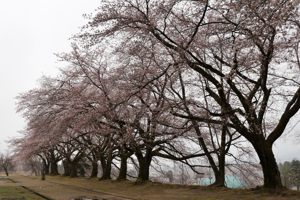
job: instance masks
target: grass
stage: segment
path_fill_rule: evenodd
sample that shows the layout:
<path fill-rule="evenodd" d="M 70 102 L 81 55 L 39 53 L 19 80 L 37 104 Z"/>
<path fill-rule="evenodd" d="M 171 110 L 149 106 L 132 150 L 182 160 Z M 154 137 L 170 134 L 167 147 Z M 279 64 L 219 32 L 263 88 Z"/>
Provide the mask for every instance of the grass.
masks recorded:
<path fill-rule="evenodd" d="M 256 190 L 258 191 L 218 188 L 210 187 L 192 186 L 170 185 L 155 183 L 149 183 L 137 185 L 137 184 L 127 181 L 120 182 L 112 181 L 98 181 L 97 179 L 77 178 L 71 178 L 58 176 L 56 177 L 47 177 L 46 181 L 42 182 L 39 177 L 34 177 L 14 176 L 13 179 L 21 182 L 25 185 L 28 184 L 28 187 L 56 199 L 67 199 L 69 196 L 60 197 L 54 193 L 61 193 L 61 189 L 67 193 L 69 192 L 75 195 L 85 194 L 97 195 L 101 193 L 105 195 L 111 194 L 132 199 L 149 200 L 230 200 L 234 199 L 245 200 L 293 200 L 300 199 L 300 193 L 293 191 L 286 191 L 278 193 L 271 193 L 266 191 Z M 39 184 L 39 188 L 35 186 Z"/>
<path fill-rule="evenodd" d="M 0 200 L 4 199 L 25 200 L 41 200 L 43 199 L 38 196 L 18 185 L 5 178 L 6 179 L 2 178 L 0 180 Z"/>
<path fill-rule="evenodd" d="M 296 199 L 300 199 L 300 193 L 289 191 L 284 192 L 279 194 L 271 194 L 268 192 L 261 191 L 241 190 L 236 190 L 230 189 L 209 187 L 193 186 L 171 185 L 162 184 L 156 183 L 149 183 L 138 185 L 134 183 L 130 182 L 100 181 L 96 179 L 77 179 L 65 177 L 49 177 L 49 181 L 58 182 L 65 185 L 75 185 L 81 187 L 87 188 L 98 191 L 103 191 L 109 193 L 133 198 L 137 199 L 152 200 L 165 200 L 169 199 L 176 200 L 215 200 L 219 199 L 226 200 L 239 199 L 248 200 L 252 199 L 271 200 Z"/>

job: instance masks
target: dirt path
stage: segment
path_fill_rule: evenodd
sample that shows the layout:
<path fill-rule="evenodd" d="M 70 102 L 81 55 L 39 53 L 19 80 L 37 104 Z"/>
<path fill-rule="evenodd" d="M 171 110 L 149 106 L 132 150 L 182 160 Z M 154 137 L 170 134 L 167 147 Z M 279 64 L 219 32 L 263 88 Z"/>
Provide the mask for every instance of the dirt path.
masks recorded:
<path fill-rule="evenodd" d="M 102 192 L 92 190 L 87 188 L 81 187 L 74 185 L 67 185 L 47 180 L 43 181 L 26 176 L 14 176 L 9 179 L 11 179 L 16 182 L 20 185 L 24 186 L 29 189 L 47 197 L 50 199 L 57 200 L 82 200 L 80 199 L 89 200 L 132 200 L 127 198 L 116 196 Z"/>

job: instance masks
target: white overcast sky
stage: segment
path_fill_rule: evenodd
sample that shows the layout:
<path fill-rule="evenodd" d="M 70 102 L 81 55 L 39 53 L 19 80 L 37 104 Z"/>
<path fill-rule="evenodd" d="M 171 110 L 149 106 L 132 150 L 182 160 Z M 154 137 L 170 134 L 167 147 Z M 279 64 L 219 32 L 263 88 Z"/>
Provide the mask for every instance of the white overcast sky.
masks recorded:
<path fill-rule="evenodd" d="M 19 94 L 37 86 L 39 78 L 43 75 L 54 75 L 58 73 L 58 68 L 60 65 L 53 53 L 68 51 L 70 46 L 70 37 L 79 32 L 80 27 L 87 22 L 81 15 L 93 12 L 101 2 L 100 0 L 11 0 L 3 1 L 0 4 L 0 89 L 1 93 L 0 104 L 0 151 L 7 148 L 6 142 L 8 139 L 18 135 L 18 131 L 23 129 L 25 125 L 24 121 L 19 114 L 16 114 L 15 110 L 16 104 L 15 97 Z M 275 150 L 278 161 L 290 160 L 294 158 L 300 159 L 300 149 L 299 140 L 290 140 L 287 136 L 276 143 Z M 300 127 L 293 129 L 300 131 Z"/>
<path fill-rule="evenodd" d="M 93 12 L 99 4 L 100 0 L 6 0 L 8 1 L 0 0 L 0 89 L 1 93 L 0 102 L 0 150 L 6 148 L 5 141 L 14 136 L 26 125 L 20 115 L 15 113 L 15 97 L 20 93 L 36 87 L 39 78 L 43 75 L 55 75 L 58 71 L 60 64 L 54 54 L 60 52 L 68 51 L 70 42 L 69 38 L 74 34 L 78 33 L 80 29 L 86 22 L 82 15 Z"/>

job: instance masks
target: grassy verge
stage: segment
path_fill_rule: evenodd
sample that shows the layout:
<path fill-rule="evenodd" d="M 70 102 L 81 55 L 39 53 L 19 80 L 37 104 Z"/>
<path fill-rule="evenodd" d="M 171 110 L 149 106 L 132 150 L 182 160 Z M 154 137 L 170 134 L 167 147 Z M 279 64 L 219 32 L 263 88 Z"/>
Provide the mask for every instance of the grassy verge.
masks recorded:
<path fill-rule="evenodd" d="M 0 186 L 0 200 L 2 199 L 6 199 L 25 200 L 41 200 L 44 198 L 41 198 L 23 188 L 19 186 Z"/>
<path fill-rule="evenodd" d="M 97 179 L 77 178 L 71 178 L 58 176 L 56 177 L 47 177 L 47 180 L 43 184 L 50 183 L 57 186 L 66 191 L 69 190 L 91 192 L 89 193 L 97 192 L 115 195 L 122 197 L 125 197 L 133 199 L 150 200 L 222 200 L 230 200 L 234 199 L 245 200 L 253 200 L 257 199 L 262 200 L 300 200 L 300 192 L 286 191 L 279 193 L 273 193 L 262 191 L 240 190 L 236 190 L 220 188 L 193 186 L 169 185 L 154 183 L 149 183 L 138 185 L 128 181 L 121 182 L 109 181 L 98 181 Z M 23 177 L 17 176 L 13 178 L 23 183 L 26 187 L 26 184 L 41 184 L 41 182 L 38 177 Z M 47 194 L 47 190 L 42 192 Z M 53 190 L 48 193 L 51 194 Z"/>

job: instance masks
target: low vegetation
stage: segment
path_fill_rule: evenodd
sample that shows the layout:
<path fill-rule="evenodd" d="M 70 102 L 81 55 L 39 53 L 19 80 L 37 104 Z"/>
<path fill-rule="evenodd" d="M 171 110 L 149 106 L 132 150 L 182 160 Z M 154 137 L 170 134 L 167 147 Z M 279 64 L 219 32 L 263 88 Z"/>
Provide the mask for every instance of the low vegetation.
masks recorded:
<path fill-rule="evenodd" d="M 172 185 L 148 182 L 146 183 L 137 185 L 136 183 L 125 181 L 118 182 L 109 180 L 104 181 L 100 181 L 97 179 L 60 177 L 62 176 L 48 177 L 46 181 L 41 181 L 38 177 L 18 176 L 14 175 L 12 178 L 25 185 L 29 185 L 36 191 L 41 192 L 45 195 L 51 197 L 56 195 L 58 200 L 60 195 L 69 195 L 64 197 L 69 197 L 74 194 L 74 192 L 82 190 L 83 192 L 90 191 L 91 194 L 98 192 L 108 195 L 110 194 L 125 198 L 145 200 L 233 200 L 231 199 L 248 200 L 258 199 L 263 200 L 295 200 L 300 198 L 300 193 L 291 191 L 286 191 L 278 193 L 270 193 L 266 191 L 258 190 L 236 190 L 217 187 L 186 186 L 178 185 Z M 60 191 L 73 191 L 73 194 L 68 194 Z M 57 188 L 61 188 L 58 191 Z"/>
<path fill-rule="evenodd" d="M 0 177 L 0 198 L 1 200 L 4 199 L 23 200 L 42 200 L 45 199 L 38 196 L 32 192 L 14 183 L 9 179 L 3 178 Z"/>

